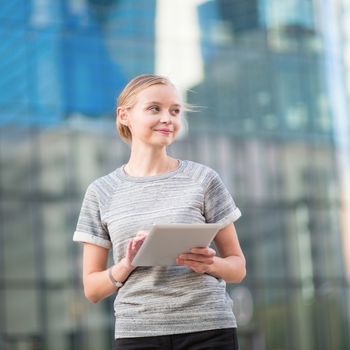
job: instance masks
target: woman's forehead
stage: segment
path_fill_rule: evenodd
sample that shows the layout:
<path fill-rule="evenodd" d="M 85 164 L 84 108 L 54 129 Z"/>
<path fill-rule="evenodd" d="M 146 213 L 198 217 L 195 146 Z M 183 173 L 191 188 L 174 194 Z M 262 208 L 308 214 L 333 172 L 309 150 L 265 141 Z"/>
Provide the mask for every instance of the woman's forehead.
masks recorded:
<path fill-rule="evenodd" d="M 142 103 L 155 102 L 162 103 L 177 104 L 181 105 L 182 103 L 181 97 L 178 91 L 174 86 L 170 85 L 161 84 L 157 84 L 146 88 L 139 92 L 136 96 L 137 101 Z"/>

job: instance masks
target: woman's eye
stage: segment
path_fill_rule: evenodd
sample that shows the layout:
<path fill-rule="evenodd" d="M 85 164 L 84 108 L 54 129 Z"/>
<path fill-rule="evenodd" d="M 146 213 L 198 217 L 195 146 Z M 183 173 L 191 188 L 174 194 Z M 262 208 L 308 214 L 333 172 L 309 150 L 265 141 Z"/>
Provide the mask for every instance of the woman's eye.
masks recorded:
<path fill-rule="evenodd" d="M 175 116 L 180 114 L 180 109 L 175 109 L 171 111 L 171 114 Z"/>
<path fill-rule="evenodd" d="M 160 111 L 160 108 L 157 106 L 153 106 L 149 107 L 149 109 L 150 111 L 155 113 Z"/>

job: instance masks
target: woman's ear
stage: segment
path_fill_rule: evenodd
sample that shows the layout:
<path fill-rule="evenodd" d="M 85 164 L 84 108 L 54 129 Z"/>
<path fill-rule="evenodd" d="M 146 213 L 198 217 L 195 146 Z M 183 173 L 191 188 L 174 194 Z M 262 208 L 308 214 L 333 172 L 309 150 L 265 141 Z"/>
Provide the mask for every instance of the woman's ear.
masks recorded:
<path fill-rule="evenodd" d="M 128 115 L 126 109 L 123 107 L 118 107 L 116 111 L 116 116 L 119 121 L 122 125 L 129 126 L 128 117 Z"/>

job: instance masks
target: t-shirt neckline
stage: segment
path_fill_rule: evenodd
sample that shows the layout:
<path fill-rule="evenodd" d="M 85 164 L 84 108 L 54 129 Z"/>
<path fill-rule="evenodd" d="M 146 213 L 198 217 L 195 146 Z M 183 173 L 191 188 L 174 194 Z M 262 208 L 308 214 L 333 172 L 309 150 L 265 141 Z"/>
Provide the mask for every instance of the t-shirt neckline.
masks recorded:
<path fill-rule="evenodd" d="M 177 167 L 174 170 L 156 175 L 144 176 L 133 176 L 129 175 L 125 172 L 124 168 L 126 164 L 124 164 L 120 167 L 116 169 L 116 173 L 119 178 L 127 181 L 136 182 L 149 182 L 167 178 L 171 177 L 175 175 L 181 171 L 185 165 L 185 161 L 178 159 L 179 163 Z"/>

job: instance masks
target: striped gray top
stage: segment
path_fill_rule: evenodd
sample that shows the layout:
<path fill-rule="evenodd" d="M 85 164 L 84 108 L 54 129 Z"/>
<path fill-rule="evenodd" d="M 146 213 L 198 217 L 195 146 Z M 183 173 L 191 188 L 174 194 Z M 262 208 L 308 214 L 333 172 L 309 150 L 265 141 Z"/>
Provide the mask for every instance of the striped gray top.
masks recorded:
<path fill-rule="evenodd" d="M 215 171 L 204 165 L 183 159 L 174 171 L 154 176 L 134 177 L 125 174 L 123 166 L 109 174 L 94 181 L 88 188 L 85 195 L 73 240 L 91 243 L 108 249 L 112 248 L 115 264 L 124 257 L 128 241 L 140 230 L 149 230 L 153 224 L 184 223 L 221 223 L 223 227 L 237 220 L 241 214 L 228 191 Z M 224 281 L 207 274 L 198 274 L 183 266 L 171 266 L 169 267 L 139 267 L 134 270 L 117 294 L 114 304 L 116 321 L 114 338 L 150 336 L 184 333 L 223 328 L 236 327 L 236 323 L 232 308 L 232 301 L 226 291 L 226 285 Z"/>

